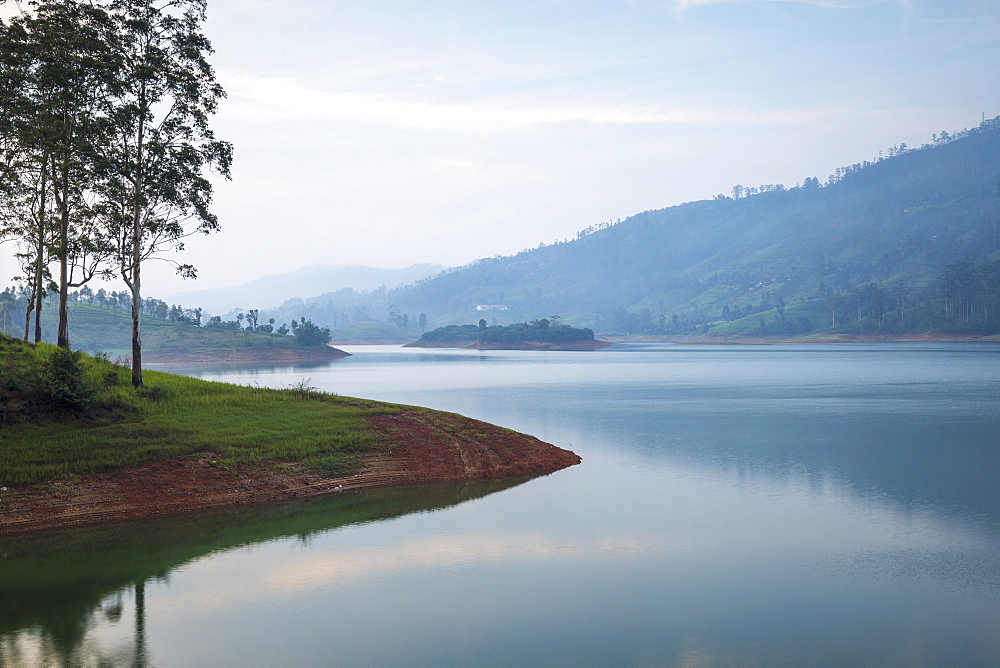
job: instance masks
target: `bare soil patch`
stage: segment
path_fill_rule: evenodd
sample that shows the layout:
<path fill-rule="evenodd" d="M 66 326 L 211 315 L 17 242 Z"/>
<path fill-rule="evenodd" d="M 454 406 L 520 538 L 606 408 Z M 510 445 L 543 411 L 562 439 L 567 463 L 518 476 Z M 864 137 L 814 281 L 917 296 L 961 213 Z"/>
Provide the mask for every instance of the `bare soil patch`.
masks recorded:
<path fill-rule="evenodd" d="M 329 346 L 318 346 L 306 348 L 282 347 L 260 347 L 225 349 L 207 351 L 203 350 L 188 351 L 175 349 L 143 351 L 143 361 L 151 363 L 205 363 L 228 362 L 291 362 L 328 359 L 349 356 L 348 352 Z"/>
<path fill-rule="evenodd" d="M 454 348 L 484 350 L 510 350 L 567 351 L 587 351 L 600 349 L 612 346 L 614 342 L 599 340 L 560 343 L 541 341 L 495 342 L 484 343 L 480 342 L 458 341 L 423 341 L 419 340 L 404 345 L 403 347 L 436 348 Z"/>
<path fill-rule="evenodd" d="M 457 415 L 404 406 L 398 413 L 370 418 L 385 449 L 362 456 L 361 468 L 349 475 L 326 477 L 303 470 L 299 465 L 279 463 L 260 467 L 223 468 L 215 463 L 212 452 L 172 458 L 132 470 L 117 472 L 70 481 L 57 481 L 27 490 L 0 490 L 0 535 L 157 516 L 308 497 L 364 488 L 436 481 L 484 479 L 547 474 L 581 462 L 579 456 L 530 436 Z"/>

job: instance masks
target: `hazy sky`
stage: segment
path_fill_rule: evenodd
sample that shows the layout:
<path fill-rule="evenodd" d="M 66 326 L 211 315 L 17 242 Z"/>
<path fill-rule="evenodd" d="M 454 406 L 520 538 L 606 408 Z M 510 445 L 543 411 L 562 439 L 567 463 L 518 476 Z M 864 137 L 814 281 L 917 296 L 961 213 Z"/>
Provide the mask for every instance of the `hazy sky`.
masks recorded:
<path fill-rule="evenodd" d="M 325 261 L 395 267 L 423 261 L 452 265 L 566 238 L 591 224 L 730 191 L 734 184 L 797 183 L 811 175 L 824 180 L 836 167 L 868 159 L 899 141 L 916 147 L 937 132 L 959 130 L 1000 114 L 1000 2 L 993 0 L 431 0 L 343 2 L 326 0 L 210 0 L 207 31 L 217 49 L 212 61 L 229 96 L 213 123 L 218 135 L 235 145 L 234 181 L 218 184 L 215 208 L 224 227 L 218 235 L 191 239 L 183 258 L 200 268 L 197 283 L 173 279 L 165 267 L 148 272 L 146 296 L 245 282 L 255 277 Z M 3 257 L 4 280 L 13 268 Z"/>

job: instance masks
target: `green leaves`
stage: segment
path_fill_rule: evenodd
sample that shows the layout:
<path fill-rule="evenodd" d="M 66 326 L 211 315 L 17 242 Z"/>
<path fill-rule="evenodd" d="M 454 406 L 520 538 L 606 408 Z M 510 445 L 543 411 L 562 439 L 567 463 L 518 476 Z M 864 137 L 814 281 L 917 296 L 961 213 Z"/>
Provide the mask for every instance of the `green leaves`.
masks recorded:
<path fill-rule="evenodd" d="M 80 360 L 80 353 L 63 348 L 57 348 L 49 357 L 44 364 L 44 379 L 46 391 L 52 399 L 58 403 L 77 409 L 85 408 L 93 401 L 96 395 L 96 389 L 89 383 Z"/>
<path fill-rule="evenodd" d="M 225 94 L 206 58 L 213 48 L 200 28 L 205 19 L 206 0 L 170 0 L 162 4 L 146 0 L 37 0 L 33 12 L 0 24 L 0 196 L 0 203 L 36 225 L 0 224 L 0 236 L 11 235 L 31 244 L 35 267 L 49 262 L 48 252 L 60 264 L 60 345 L 69 346 L 64 300 L 69 286 L 78 287 L 97 274 L 116 270 L 131 290 L 133 302 L 141 304 L 141 267 L 147 259 L 182 250 L 184 237 L 219 231 L 219 221 L 210 209 L 213 194 L 208 169 L 229 179 L 233 146 L 214 137 L 208 123 Z M 138 316 L 133 314 L 133 381 L 141 386 L 141 349 Z M 194 277 L 195 268 L 169 259 L 182 276 Z M 50 235 L 40 233 L 44 220 L 57 221 Z M 43 272 L 34 270 L 36 284 Z M 73 269 L 83 270 L 75 279 Z"/>

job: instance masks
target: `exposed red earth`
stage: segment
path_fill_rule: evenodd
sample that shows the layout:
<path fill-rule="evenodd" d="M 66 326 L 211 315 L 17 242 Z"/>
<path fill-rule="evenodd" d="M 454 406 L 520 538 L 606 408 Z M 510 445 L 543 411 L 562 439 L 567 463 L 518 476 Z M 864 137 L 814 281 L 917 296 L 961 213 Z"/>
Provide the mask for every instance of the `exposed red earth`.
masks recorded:
<path fill-rule="evenodd" d="M 176 350 L 143 352 L 143 361 L 151 363 L 207 363 L 230 362 L 294 362 L 329 359 L 348 356 L 351 354 L 329 346 L 316 346 L 307 348 L 280 347 L 268 348 L 263 347 L 247 348 L 235 348 L 231 350 L 193 351 Z"/>
<path fill-rule="evenodd" d="M 29 490 L 0 490 L 0 535 L 158 516 L 168 516 L 204 510 L 302 498 L 366 488 L 427 482 L 485 479 L 547 474 L 580 463 L 578 455 L 527 435 L 454 414 L 401 406 L 398 413 L 369 418 L 387 449 L 363 456 L 362 466 L 352 474 L 330 478 L 306 471 L 296 465 L 224 468 L 215 464 L 213 453 L 207 452 L 164 460 L 136 469 L 100 475 L 78 480 L 51 482 Z"/>
<path fill-rule="evenodd" d="M 461 341 L 417 341 L 403 345 L 403 347 L 438 348 L 453 348 L 487 350 L 536 350 L 559 351 L 584 351 L 600 349 L 615 345 L 611 342 L 598 340 L 580 342 L 558 343 L 535 341 L 507 342 L 492 342 L 488 343 Z"/>
<path fill-rule="evenodd" d="M 995 342 L 999 340 L 996 335 L 984 336 L 956 334 L 929 333 L 897 336 L 855 335 L 840 335 L 828 338 L 785 338 L 777 336 L 773 337 L 734 337 L 730 338 L 714 337 L 691 338 L 649 337 L 637 337 L 609 336 L 615 343 L 669 343 L 691 345 L 785 344 L 814 343 L 876 343 L 911 342 Z"/>

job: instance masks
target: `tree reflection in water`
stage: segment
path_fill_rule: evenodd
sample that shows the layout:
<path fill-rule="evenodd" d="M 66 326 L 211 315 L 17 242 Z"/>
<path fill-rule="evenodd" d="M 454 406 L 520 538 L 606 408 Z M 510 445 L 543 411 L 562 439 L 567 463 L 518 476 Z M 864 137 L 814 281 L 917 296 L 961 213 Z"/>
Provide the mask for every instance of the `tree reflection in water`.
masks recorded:
<path fill-rule="evenodd" d="M 171 572 L 208 554 L 293 536 L 305 541 L 318 534 L 354 524 L 387 520 L 414 512 L 443 509 L 518 485 L 531 478 L 413 486 L 404 488 L 365 490 L 296 503 L 249 508 L 194 516 L 64 531 L 4 539 L 0 543 L 0 602 L 0 666 L 65 665 L 155 665 L 155 658 L 147 655 L 146 584 L 152 581 L 167 582 Z M 134 625 L 128 642 L 122 642 L 121 625 L 127 609 L 126 595 L 131 589 Z"/>

